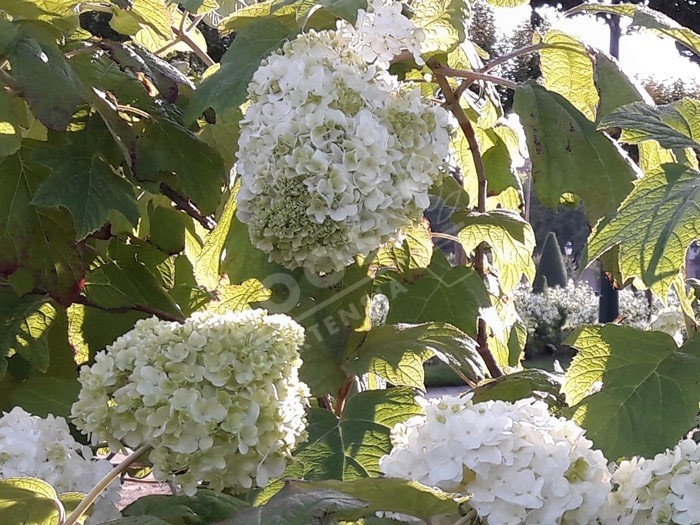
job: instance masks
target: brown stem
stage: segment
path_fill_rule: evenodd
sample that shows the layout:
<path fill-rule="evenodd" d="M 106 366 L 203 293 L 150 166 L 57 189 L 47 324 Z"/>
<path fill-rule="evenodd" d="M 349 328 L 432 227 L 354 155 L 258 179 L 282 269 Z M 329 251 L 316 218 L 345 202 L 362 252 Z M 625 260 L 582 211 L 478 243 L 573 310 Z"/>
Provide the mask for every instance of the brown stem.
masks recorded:
<path fill-rule="evenodd" d="M 191 201 L 166 184 L 161 182 L 160 189 L 162 193 L 173 201 L 177 208 L 183 211 L 202 225 L 206 229 L 209 231 L 213 230 L 216 226 L 216 222 L 210 217 L 203 215 Z"/>
<path fill-rule="evenodd" d="M 463 70 L 451 68 L 438 63 L 433 59 L 429 59 L 428 64 L 434 73 L 447 77 L 465 78 L 472 81 L 477 80 L 483 80 L 502 85 L 511 89 L 516 89 L 519 85 L 518 83 L 496 76 L 475 71 Z M 437 69 L 430 66 L 430 62 L 437 63 Z"/>
<path fill-rule="evenodd" d="M 177 28 L 173 27 L 172 29 L 176 36 L 183 42 L 189 46 L 192 50 L 204 63 L 208 68 L 216 64 L 216 63 L 198 44 L 191 39 L 187 31 L 181 31 Z"/>
<path fill-rule="evenodd" d="M 443 73 L 444 68 L 436 59 L 430 59 L 427 64 L 435 74 L 435 78 L 445 98 L 445 106 L 452 112 L 467 140 L 474 164 L 477 177 L 478 198 L 477 211 L 481 213 L 486 213 L 487 185 L 486 173 L 476 134 L 471 122 L 461 106 L 450 85 Z M 488 337 L 487 326 L 484 320 L 480 318 L 478 322 L 477 343 L 477 349 L 493 378 L 500 377 L 503 373 L 496 361 L 488 346 Z M 475 249 L 474 266 L 475 270 L 483 279 L 486 275 L 485 268 L 485 245 L 482 241 Z"/>
<path fill-rule="evenodd" d="M 8 87 L 13 90 L 17 91 L 21 91 L 21 88 L 18 82 L 7 72 L 0 68 L 0 82 Z"/>
<path fill-rule="evenodd" d="M 162 320 L 173 322 L 183 323 L 185 322 L 185 318 L 171 314 L 159 309 L 148 305 L 136 304 L 126 307 L 105 307 L 93 302 L 84 296 L 80 296 L 76 302 L 79 304 L 104 311 L 114 313 L 124 313 L 136 311 L 147 313 L 155 316 Z"/>
<path fill-rule="evenodd" d="M 557 47 L 543 43 L 539 43 L 523 47 L 512 52 L 501 56 L 490 61 L 481 68 L 479 70 L 480 73 L 485 73 L 506 62 L 514 58 L 537 51 L 538 50 L 547 47 Z"/>

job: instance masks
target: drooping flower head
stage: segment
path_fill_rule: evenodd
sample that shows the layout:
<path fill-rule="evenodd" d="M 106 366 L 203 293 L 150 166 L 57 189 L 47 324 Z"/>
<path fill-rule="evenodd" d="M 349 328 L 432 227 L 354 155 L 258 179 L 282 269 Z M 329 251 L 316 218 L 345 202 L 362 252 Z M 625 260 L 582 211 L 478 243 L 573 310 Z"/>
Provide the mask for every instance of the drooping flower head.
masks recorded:
<path fill-rule="evenodd" d="M 303 329 L 288 316 L 268 314 L 263 310 L 249 310 L 244 312 L 222 314 L 196 313 L 183 324 L 161 321 L 155 318 L 138 321 L 133 330 L 122 336 L 96 356 L 94 365 L 82 367 L 79 378 L 82 388 L 72 412 L 77 427 L 92 436 L 93 442 L 106 441 L 114 451 L 124 444 L 132 448 L 147 444 L 153 447 L 150 457 L 156 479 L 172 479 L 190 494 L 194 493 L 198 479 L 208 481 L 212 489 L 262 487 L 268 480 L 281 474 L 292 449 L 305 437 L 304 402 L 309 390 L 298 378 L 299 349 L 303 341 Z"/>
<path fill-rule="evenodd" d="M 18 406 L 0 416 L 0 478 L 21 477 L 35 477 L 43 480 L 52 485 L 59 495 L 68 492 L 89 492 L 98 481 L 112 469 L 111 463 L 107 460 L 95 458 L 91 449 L 78 443 L 71 435 L 66 420 L 52 415 L 42 418 L 30 414 Z M 116 505 L 119 500 L 119 482 L 115 481 L 106 488 L 93 505 L 88 524 L 102 523 L 120 517 Z"/>
<path fill-rule="evenodd" d="M 356 255 L 365 255 L 396 236 L 401 229 L 419 219 L 428 204 L 428 189 L 438 178 L 448 151 L 447 113 L 440 108 L 425 102 L 417 88 L 402 85 L 386 71 L 387 56 L 380 53 L 360 54 L 356 48 L 369 49 L 358 31 L 346 24 L 338 31 L 309 32 L 301 35 L 264 60 L 248 87 L 250 105 L 241 124 L 237 169 L 241 184 L 238 196 L 238 219 L 247 224 L 253 245 L 269 254 L 269 258 L 291 269 L 303 266 L 315 272 L 329 272 L 341 269 L 351 263 Z M 373 19 L 378 25 L 372 31 L 384 26 L 384 10 L 395 11 L 394 7 L 378 7 Z M 368 25 L 371 14 L 358 16 L 358 28 Z M 408 44 L 399 42 L 388 55 L 398 52 Z"/>
<path fill-rule="evenodd" d="M 594 521 L 610 490 L 610 475 L 603 453 L 591 448 L 592 442 L 584 437 L 584 431 L 572 421 L 551 416 L 545 403 L 531 399 L 510 403 L 499 401 L 472 403 L 471 395 L 463 397 L 446 396 L 427 405 L 426 416 L 417 416 L 393 429 L 394 450 L 381 460 L 380 467 L 387 476 L 409 479 L 450 492 L 471 493 L 470 505 L 489 523 L 509 525 L 524 524 L 588 524 Z"/>

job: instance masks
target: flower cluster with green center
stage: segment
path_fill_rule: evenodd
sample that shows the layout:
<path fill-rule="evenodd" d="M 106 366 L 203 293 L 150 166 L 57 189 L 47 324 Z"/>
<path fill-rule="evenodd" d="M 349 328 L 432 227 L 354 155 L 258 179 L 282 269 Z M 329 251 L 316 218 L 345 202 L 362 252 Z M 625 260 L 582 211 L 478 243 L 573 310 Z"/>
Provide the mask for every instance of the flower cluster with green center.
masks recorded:
<path fill-rule="evenodd" d="M 52 485 L 59 495 L 69 492 L 89 492 L 98 481 L 112 469 L 111 463 L 107 460 L 95 458 L 91 449 L 78 443 L 71 435 L 66 419 L 49 415 L 45 419 L 29 414 L 21 408 L 16 407 L 0 416 L 0 478 L 25 477 L 33 477 L 41 479 Z M 116 505 L 119 501 L 119 482 L 115 481 L 106 488 L 94 504 L 87 524 L 97 524 L 120 517 Z"/>
<path fill-rule="evenodd" d="M 429 204 L 428 189 L 442 174 L 449 143 L 447 112 L 425 101 L 418 88 L 401 85 L 387 70 L 389 58 L 368 45 L 383 40 L 379 36 L 392 20 L 402 18 L 405 23 L 385 38 L 397 44 L 386 52 L 393 55 L 404 48 L 417 52 L 420 33 L 400 12 L 400 4 L 359 15 L 357 25 L 341 24 L 338 31 L 308 32 L 285 44 L 262 63 L 248 87 L 250 105 L 242 121 L 236 170 L 240 180 L 237 217 L 248 225 L 251 242 L 275 261 L 290 269 L 304 267 L 315 272 L 333 272 L 350 265 L 356 255 L 365 255 L 400 234 L 401 230 L 419 219 Z"/>
<path fill-rule="evenodd" d="M 183 324 L 149 319 L 138 321 L 133 329 L 119 338 L 96 356 L 92 367 L 83 366 L 80 373 L 81 392 L 71 411 L 76 427 L 91 435 L 93 443 L 106 441 L 115 452 L 124 445 L 133 448 L 146 444 L 153 447 L 150 457 L 156 479 L 173 481 L 181 485 L 186 493 L 193 494 L 199 481 L 205 481 L 215 490 L 263 486 L 282 473 L 293 448 L 305 438 L 305 402 L 309 394 L 308 387 L 298 379 L 299 352 L 304 336 L 302 327 L 286 315 L 269 315 L 263 310 L 226 314 L 196 313 Z"/>
<path fill-rule="evenodd" d="M 410 479 L 449 492 L 470 493 L 470 504 L 485 522 L 498 525 L 537 524 L 542 525 L 594 523 L 611 489 L 610 476 L 606 460 L 600 451 L 592 449 L 592 442 L 584 437 L 584 431 L 572 421 L 550 415 L 546 404 L 530 398 L 512 403 L 500 401 L 473 403 L 469 395 L 462 397 L 447 396 L 428 404 L 425 416 L 417 416 L 394 428 L 393 437 L 394 449 L 380 461 L 381 470 L 386 476 Z"/>

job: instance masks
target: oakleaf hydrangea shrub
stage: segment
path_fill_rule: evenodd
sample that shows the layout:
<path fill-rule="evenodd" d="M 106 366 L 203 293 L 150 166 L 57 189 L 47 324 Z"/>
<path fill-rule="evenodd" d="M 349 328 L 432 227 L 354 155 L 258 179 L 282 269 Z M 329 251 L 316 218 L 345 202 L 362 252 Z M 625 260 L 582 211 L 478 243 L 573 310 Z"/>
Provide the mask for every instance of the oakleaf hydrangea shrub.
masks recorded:
<path fill-rule="evenodd" d="M 92 442 L 106 441 L 113 451 L 125 445 L 132 448 L 147 444 L 153 447 L 150 457 L 157 480 L 170 479 L 179 484 L 187 494 L 193 494 L 199 480 L 206 481 L 212 489 L 244 489 L 256 485 L 263 486 L 282 473 L 293 448 L 305 438 L 305 400 L 310 395 L 307 386 L 298 379 L 299 350 L 304 338 L 303 328 L 286 315 L 269 315 L 263 310 L 217 315 L 206 312 L 194 313 L 184 324 L 148 319 L 138 321 L 132 330 L 120 337 L 95 357 L 94 365 L 80 370 L 81 391 L 72 411 L 76 427 L 91 435 Z"/>
<path fill-rule="evenodd" d="M 89 492 L 98 481 L 112 469 L 110 461 L 95 458 L 91 449 L 79 443 L 71 436 L 66 419 L 49 415 L 45 418 L 31 415 L 18 406 L 0 416 L 0 478 L 23 477 L 34 477 L 42 479 L 54 487 L 59 495 L 68 492 Z M 120 501 L 119 482 L 115 481 L 104 490 L 94 504 L 88 524 L 97 524 L 120 517 L 116 504 Z"/>
<path fill-rule="evenodd" d="M 401 230 L 419 219 L 429 204 L 428 190 L 441 176 L 449 144 L 447 111 L 424 100 L 418 87 L 401 84 L 386 69 L 391 58 L 405 48 L 417 55 L 421 34 L 400 12 L 400 4 L 375 2 L 367 13 L 360 13 L 356 27 L 343 22 L 337 31 L 308 32 L 287 43 L 263 61 L 248 87 L 250 105 L 242 121 L 236 170 L 240 178 L 237 217 L 248 226 L 251 242 L 275 261 L 290 269 L 305 267 L 314 272 L 333 272 L 351 264 L 355 255 L 365 255 L 397 236 Z"/>
<path fill-rule="evenodd" d="M 595 523 L 611 489 L 610 474 L 603 453 L 593 449 L 591 441 L 585 438 L 584 430 L 572 421 L 550 415 L 546 403 L 531 398 L 512 403 L 497 401 L 473 403 L 470 394 L 462 397 L 446 396 L 427 405 L 425 416 L 415 416 L 392 430 L 393 451 L 381 459 L 380 468 L 385 475 L 413 480 L 449 492 L 470 493 L 470 504 L 487 523 L 503 525 L 530 524 L 582 524 Z"/>

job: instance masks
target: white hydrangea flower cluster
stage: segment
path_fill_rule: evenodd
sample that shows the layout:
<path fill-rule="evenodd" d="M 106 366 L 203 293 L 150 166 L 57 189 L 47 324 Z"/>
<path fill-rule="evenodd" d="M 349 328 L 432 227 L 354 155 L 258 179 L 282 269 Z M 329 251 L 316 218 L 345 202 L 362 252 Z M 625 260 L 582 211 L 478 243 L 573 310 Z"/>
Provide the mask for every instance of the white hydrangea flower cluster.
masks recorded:
<path fill-rule="evenodd" d="M 109 461 L 95 458 L 91 449 L 78 443 L 71 435 L 66 420 L 52 415 L 42 418 L 30 414 L 18 406 L 0 416 L 0 478 L 21 477 L 34 477 L 42 479 L 52 485 L 59 495 L 68 492 L 88 492 L 113 468 Z M 120 497 L 119 493 L 120 485 L 116 479 L 100 496 L 95 503 L 88 524 L 102 523 L 120 517 L 117 507 Z"/>
<path fill-rule="evenodd" d="M 409 479 L 450 492 L 469 492 L 472 496 L 470 503 L 480 516 L 489 523 L 505 525 L 526 524 L 586 524 L 594 522 L 610 491 L 610 475 L 605 458 L 600 451 L 592 449 L 592 442 L 584 437 L 584 431 L 572 421 L 550 415 L 546 404 L 531 398 L 512 403 L 497 401 L 473 403 L 470 395 L 462 397 L 448 396 L 431 402 L 426 408 L 426 415 L 414 417 L 394 428 L 392 435 L 394 447 L 390 455 L 383 457 L 380 463 L 381 471 L 388 476 Z"/>
<path fill-rule="evenodd" d="M 281 474 L 292 449 L 305 437 L 305 399 L 310 395 L 307 386 L 298 380 L 299 352 L 304 336 L 302 327 L 286 315 L 269 315 L 262 309 L 220 315 L 204 312 L 195 314 L 183 324 L 161 321 L 155 318 L 138 321 L 133 330 L 122 336 L 96 356 L 94 365 L 82 367 L 79 378 L 82 388 L 71 412 L 79 429 L 91 434 L 93 442 L 107 441 L 112 450 L 120 450 L 122 443 L 133 449 L 147 443 L 153 447 L 150 457 L 157 480 L 170 479 L 181 485 L 186 494 L 193 494 L 199 480 L 207 481 L 212 489 L 241 488 L 267 484 L 268 480 Z"/>
<path fill-rule="evenodd" d="M 356 255 L 365 255 L 397 236 L 400 230 L 418 220 L 429 204 L 428 189 L 440 177 L 449 146 L 448 117 L 445 110 L 425 102 L 418 88 L 401 85 L 385 68 L 387 55 L 363 56 L 353 49 L 356 34 L 346 24 L 341 32 L 311 32 L 301 35 L 264 60 L 248 87 L 250 105 L 241 124 L 237 169 L 242 184 L 238 194 L 237 218 L 248 225 L 251 241 L 273 260 L 291 269 L 303 266 L 314 272 L 338 271 L 351 263 Z M 372 10 L 359 17 L 359 26 L 383 30 L 398 17 L 394 3 L 385 8 L 378 2 Z M 407 44 L 401 42 L 390 53 Z"/>
<path fill-rule="evenodd" d="M 406 17 L 402 13 L 402 3 L 394 0 L 369 0 L 367 10 L 359 10 L 354 26 L 343 20 L 337 23 L 338 36 L 346 41 L 349 48 L 356 52 L 369 64 L 373 63 L 383 68 L 388 68 L 392 59 L 407 50 L 420 66 L 424 63 L 421 57 L 421 44 L 425 39 L 425 35 L 422 29 L 418 28 Z"/>
<path fill-rule="evenodd" d="M 655 314 L 649 322 L 649 330 L 661 331 L 671 335 L 680 347 L 686 338 L 685 324 L 683 315 L 679 308 L 668 307 L 664 307 Z"/>
<path fill-rule="evenodd" d="M 656 455 L 652 460 L 638 457 L 622 461 L 611 478 L 615 489 L 608 497 L 608 503 L 601 513 L 599 523 L 606 525 L 696 525 L 700 524 L 700 448 L 696 442 L 691 439 L 683 439 L 672 449 Z"/>

